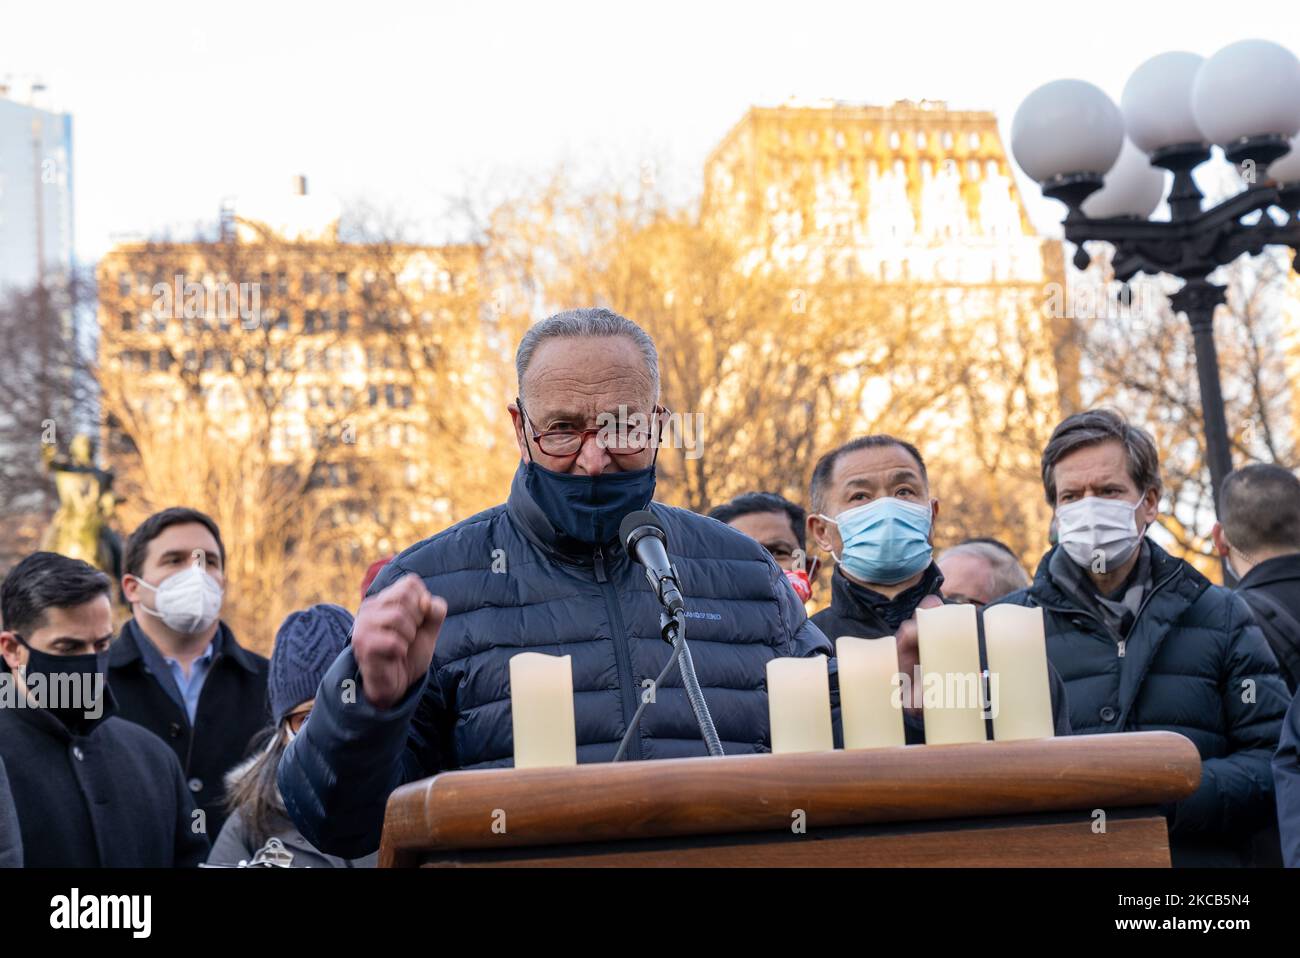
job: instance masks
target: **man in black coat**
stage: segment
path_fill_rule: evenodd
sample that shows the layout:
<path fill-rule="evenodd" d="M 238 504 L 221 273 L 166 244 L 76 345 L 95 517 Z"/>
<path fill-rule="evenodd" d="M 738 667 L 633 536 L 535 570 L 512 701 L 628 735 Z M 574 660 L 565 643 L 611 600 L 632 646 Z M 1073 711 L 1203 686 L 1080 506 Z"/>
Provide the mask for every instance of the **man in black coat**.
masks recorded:
<path fill-rule="evenodd" d="M 1049 659 L 1067 684 L 1072 727 L 1076 734 L 1160 730 L 1179 732 L 1196 744 L 1203 762 L 1198 791 L 1168 810 L 1173 865 L 1241 865 L 1257 860 L 1256 841 L 1271 828 L 1274 815 L 1273 780 L 1269 765 L 1289 697 L 1274 658 L 1244 602 L 1144 536 L 1157 517 L 1161 488 L 1158 455 L 1150 436 L 1107 409 L 1072 415 L 1056 427 L 1041 459 L 1046 500 L 1054 507 L 1059 543 L 1042 559 L 1032 586 L 1001 601 L 1045 610 Z"/>
<path fill-rule="evenodd" d="M 219 834 L 226 817 L 224 776 L 245 758 L 251 740 L 270 720 L 267 702 L 268 660 L 241 647 L 229 627 L 220 620 L 224 586 L 225 551 L 218 527 L 206 514 L 188 508 L 170 508 L 147 518 L 130 536 L 125 551 L 122 587 L 134 613 L 109 655 L 109 682 L 123 717 L 152 731 L 171 747 L 184 770 L 187 786 L 203 814 L 201 823 L 210 839 Z"/>
<path fill-rule="evenodd" d="M 1220 522 L 1215 525 L 1213 535 L 1217 551 L 1225 558 L 1239 579 L 1236 590 L 1247 603 L 1277 659 L 1283 677 L 1293 695 L 1300 680 L 1300 478 L 1280 465 L 1251 464 L 1233 472 L 1224 480 L 1220 495 Z"/>
<path fill-rule="evenodd" d="M 105 686 L 104 670 L 112 635 L 111 580 L 87 563 L 40 551 L 19 562 L 0 585 L 0 610 L 3 616 L 0 647 L 7 670 L 0 674 L 0 759 L 7 770 L 20 830 L 23 864 L 27 867 L 195 867 L 206 858 L 209 843 L 199 827 L 193 803 L 175 755 L 153 734 L 116 716 L 112 694 Z"/>
<path fill-rule="evenodd" d="M 942 605 L 943 576 L 932 557 L 933 519 L 938 513 L 938 500 L 931 497 L 926 468 L 920 453 L 912 444 L 888 435 L 870 435 L 853 440 L 822 456 L 813 470 L 810 492 L 812 511 L 807 520 L 809 534 L 835 561 L 831 604 L 810 619 L 833 642 L 842 636 L 875 639 L 897 636 L 900 672 L 911 677 L 918 660 L 917 609 Z M 1070 734 L 1063 682 L 1049 666 L 1056 735 Z M 921 708 L 907 708 L 903 719 L 907 744 L 925 742 Z M 981 666 L 987 667 L 987 653 L 980 641 Z M 836 745 L 841 745 L 839 722 L 835 723 Z"/>
<path fill-rule="evenodd" d="M 14 868 L 22 866 L 23 860 L 21 835 L 12 793 L 3 759 L 0 759 L 0 868 Z"/>

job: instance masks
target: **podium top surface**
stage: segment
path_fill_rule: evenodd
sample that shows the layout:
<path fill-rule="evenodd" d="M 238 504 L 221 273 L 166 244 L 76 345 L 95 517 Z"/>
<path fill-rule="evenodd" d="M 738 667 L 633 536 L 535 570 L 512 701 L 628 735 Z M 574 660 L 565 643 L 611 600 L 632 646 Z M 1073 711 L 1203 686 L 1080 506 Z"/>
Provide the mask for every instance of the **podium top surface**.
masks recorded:
<path fill-rule="evenodd" d="M 474 849 L 785 829 L 798 809 L 805 812 L 809 828 L 1158 805 L 1179 800 L 1195 791 L 1201 776 L 1199 754 L 1190 740 L 1176 733 L 1161 731 L 953 745 L 931 745 L 776 755 L 769 754 L 591 764 L 552 768 L 451 771 L 398 788 L 389 798 L 380 861 L 403 849 Z"/>

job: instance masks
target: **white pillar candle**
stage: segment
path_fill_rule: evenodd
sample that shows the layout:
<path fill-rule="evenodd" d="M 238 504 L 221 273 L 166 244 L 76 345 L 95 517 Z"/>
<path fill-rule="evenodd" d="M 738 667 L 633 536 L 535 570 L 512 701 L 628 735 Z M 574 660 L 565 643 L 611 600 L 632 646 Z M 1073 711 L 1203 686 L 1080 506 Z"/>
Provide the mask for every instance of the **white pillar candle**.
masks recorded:
<path fill-rule="evenodd" d="M 1048 738 L 1054 736 L 1054 728 L 1042 609 L 1000 604 L 984 610 L 985 640 L 989 670 L 990 702 L 995 740 Z"/>
<path fill-rule="evenodd" d="M 781 753 L 833 750 L 833 742 L 827 661 L 824 655 L 805 658 L 777 658 L 768 661 L 766 669 L 772 752 Z"/>
<path fill-rule="evenodd" d="M 509 661 L 509 669 L 514 748 L 514 764 L 516 768 L 577 765 L 576 734 L 571 656 L 554 656 L 526 651 L 515 655 Z"/>
<path fill-rule="evenodd" d="M 919 608 L 916 613 L 922 682 L 924 727 L 927 745 L 986 741 L 986 735 L 981 697 L 981 674 L 975 606 L 950 604 L 928 609 Z"/>
<path fill-rule="evenodd" d="M 860 749 L 905 745 L 905 736 L 901 699 L 896 703 L 895 683 L 899 670 L 896 638 L 890 636 L 874 639 L 839 637 L 836 642 L 842 723 L 845 749 Z"/>

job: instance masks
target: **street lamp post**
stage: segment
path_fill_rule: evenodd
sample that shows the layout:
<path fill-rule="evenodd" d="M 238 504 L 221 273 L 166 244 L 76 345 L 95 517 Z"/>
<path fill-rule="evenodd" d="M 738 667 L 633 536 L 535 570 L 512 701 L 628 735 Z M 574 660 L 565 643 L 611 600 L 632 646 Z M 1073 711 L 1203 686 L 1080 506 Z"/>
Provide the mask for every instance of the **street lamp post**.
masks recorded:
<path fill-rule="evenodd" d="M 1186 52 L 1163 53 L 1142 64 L 1127 81 L 1119 107 L 1101 90 L 1081 80 L 1056 80 L 1030 92 L 1017 111 L 1012 126 L 1012 152 L 1023 170 L 1040 184 L 1045 195 L 1065 203 L 1064 237 L 1078 247 L 1073 262 L 1081 270 L 1090 263 L 1083 243 L 1100 240 L 1112 244 L 1115 279 L 1126 283 L 1137 274 L 1167 273 L 1184 280 L 1170 304 L 1187 318 L 1193 334 L 1208 463 L 1216 514 L 1222 482 L 1231 469 L 1231 452 L 1213 333 L 1214 311 L 1225 299 L 1224 287 L 1209 281 L 1211 273 L 1242 255 L 1256 255 L 1273 245 L 1300 249 L 1300 59 L 1271 41 L 1247 40 L 1226 47 L 1208 59 Z M 1237 167 L 1246 189 L 1206 210 L 1192 171 L 1209 160 L 1215 143 Z M 1165 171 L 1172 173 L 1168 220 L 1150 220 L 1164 195 Z"/>

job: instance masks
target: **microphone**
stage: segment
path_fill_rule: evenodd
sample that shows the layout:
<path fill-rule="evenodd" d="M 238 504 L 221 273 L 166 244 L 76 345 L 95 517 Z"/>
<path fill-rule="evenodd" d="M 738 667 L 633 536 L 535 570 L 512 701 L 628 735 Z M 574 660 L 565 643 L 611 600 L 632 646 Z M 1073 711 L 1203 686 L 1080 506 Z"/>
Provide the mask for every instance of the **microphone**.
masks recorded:
<path fill-rule="evenodd" d="M 650 511 L 643 510 L 629 513 L 620 523 L 619 538 L 624 544 L 629 557 L 644 566 L 646 577 L 660 602 L 671 616 L 684 611 L 684 601 L 678 585 L 677 574 L 670 561 L 666 549 L 666 534 L 658 519 Z"/>
<path fill-rule="evenodd" d="M 684 691 L 694 713 L 707 749 L 711 757 L 725 754 L 698 680 L 685 636 L 686 612 L 676 573 L 668 557 L 666 546 L 666 533 L 658 519 L 650 511 L 642 510 L 627 515 L 620 524 L 619 539 L 624 545 L 630 558 L 644 566 L 646 576 L 664 610 L 661 614 L 661 635 L 673 646 L 674 652 L 668 664 L 655 682 L 656 687 L 665 677 L 674 660 L 678 663 Z M 636 729 L 642 712 L 648 700 L 644 699 L 629 725 L 614 760 L 619 760 Z"/>

